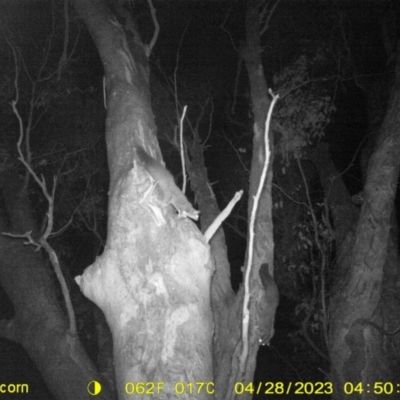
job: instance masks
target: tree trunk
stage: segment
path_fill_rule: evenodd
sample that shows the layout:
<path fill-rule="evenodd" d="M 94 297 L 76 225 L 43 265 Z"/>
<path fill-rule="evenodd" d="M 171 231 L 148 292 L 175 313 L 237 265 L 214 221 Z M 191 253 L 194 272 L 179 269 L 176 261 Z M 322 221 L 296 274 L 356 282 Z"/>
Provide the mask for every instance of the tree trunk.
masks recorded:
<path fill-rule="evenodd" d="M 393 348 L 399 349 L 399 338 L 388 334 L 399 326 L 399 315 L 394 306 L 395 297 L 399 295 L 399 273 L 393 261 L 397 260 L 397 252 L 390 232 L 393 221 L 394 203 L 399 172 L 400 148 L 400 44 L 397 53 L 396 78 L 388 108 L 374 152 L 370 159 L 364 193 L 364 200 L 354 239 L 343 242 L 349 251 L 338 250 L 349 255 L 341 260 L 340 271 L 348 271 L 335 285 L 330 310 L 331 324 L 329 350 L 332 363 L 332 378 L 335 385 L 335 399 L 348 398 L 344 390 L 352 391 L 356 384 L 361 382 L 363 391 L 360 397 L 367 399 L 377 398 L 373 388 L 375 382 L 392 382 L 399 373 L 398 364 L 393 362 Z"/>
<path fill-rule="evenodd" d="M 271 152 L 266 179 L 261 194 L 254 227 L 254 244 L 249 243 L 250 233 L 248 231 L 248 245 L 245 265 L 247 266 L 247 260 L 251 246 L 253 246 L 253 261 L 251 267 L 250 284 L 252 296 L 249 306 L 250 314 L 250 346 L 249 359 L 245 375 L 242 379 L 246 381 L 251 381 L 255 370 L 257 353 L 260 342 L 269 341 L 274 333 L 274 323 L 276 308 L 278 304 L 278 293 L 276 285 L 273 279 L 274 271 L 274 249 L 272 211 L 273 143 L 273 136 L 270 132 L 268 139 Z M 259 10 L 263 3 L 259 0 L 252 0 L 248 2 L 246 18 L 246 44 L 242 51 L 242 56 L 245 62 L 249 78 L 254 117 L 253 134 L 253 150 L 250 181 L 248 208 L 248 222 L 250 220 L 253 209 L 254 198 L 258 189 L 265 160 L 265 126 L 267 114 L 271 103 L 268 92 L 268 88 L 261 58 L 262 50 L 260 42 L 260 19 Z"/>
<path fill-rule="evenodd" d="M 213 280 L 212 297 L 215 326 L 215 342 L 214 351 L 218 399 L 250 399 L 253 395 L 250 390 L 241 392 L 240 382 L 252 382 L 256 365 L 256 357 L 262 338 L 270 339 L 274 332 L 274 319 L 279 296 L 273 277 L 273 237 L 271 188 L 272 182 L 272 158 L 271 156 L 266 180 L 261 195 L 254 228 L 254 243 L 248 242 L 247 257 L 249 252 L 249 246 L 253 246 L 254 255 L 252 265 L 250 265 L 250 279 L 247 293 L 242 285 L 236 296 L 232 293 L 223 256 L 224 241 L 222 234 L 217 234 L 212 246 L 217 265 L 217 271 Z M 240 56 L 245 60 L 250 82 L 254 117 L 254 127 L 253 152 L 248 207 L 248 222 L 253 211 L 253 201 L 258 188 L 265 160 L 265 123 L 270 104 L 261 58 L 259 13 L 260 0 L 248 1 L 246 20 L 246 44 L 241 50 Z M 250 296 L 249 311 L 248 352 L 246 359 L 244 370 L 240 370 L 240 359 L 243 353 L 243 301 L 245 295 Z M 273 146 L 271 135 L 269 140 L 271 150 Z"/>
<path fill-rule="evenodd" d="M 263 333 L 270 339 L 272 335 L 276 308 L 278 302 L 276 285 L 271 277 L 273 271 L 272 200 L 271 195 L 272 169 L 270 167 L 262 193 L 256 220 L 254 250 L 254 261 L 251 266 L 249 288 L 251 294 L 249 308 L 250 315 L 248 344 L 249 348 L 244 371 L 240 371 L 240 358 L 243 347 L 242 327 L 243 319 L 243 300 L 245 293 L 243 285 L 235 296 L 231 287 L 229 266 L 227 260 L 225 239 L 222 229 L 217 232 L 210 243 L 217 270 L 213 278 L 211 295 L 213 308 L 215 329 L 214 340 L 214 359 L 216 394 L 217 399 L 250 399 L 253 395 L 248 386 L 244 392 L 240 382 L 252 382 L 256 365 L 257 353 Z M 252 212 L 253 198 L 257 191 L 265 159 L 264 131 L 266 118 L 270 103 L 266 82 L 262 71 L 259 18 L 259 1 L 249 1 L 247 10 L 246 25 L 247 44 L 241 50 L 241 55 L 245 60 L 250 80 L 253 109 L 255 115 L 252 168 L 251 172 L 248 211 L 248 221 Z M 204 169 L 201 146 L 195 141 L 191 147 L 192 165 L 195 171 L 192 178 L 196 187 L 196 196 L 207 212 L 202 222 L 204 230 L 219 213 L 213 195 L 205 184 L 206 176 Z"/>
<path fill-rule="evenodd" d="M 173 180 L 163 166 L 155 134 L 155 125 L 150 103 L 148 63 L 146 49 L 128 13 L 118 8 L 115 15 L 107 7 L 107 2 L 100 0 L 75 0 L 75 7 L 87 26 L 99 51 L 105 70 L 107 89 L 107 111 L 106 136 L 110 174 L 110 182 L 107 242 L 104 253 L 77 280 L 83 292 L 103 310 L 113 335 L 117 388 L 120 399 L 142 398 L 146 394 L 154 394 L 158 399 L 181 398 L 208 398 L 213 390 L 212 345 L 213 326 L 210 302 L 210 283 L 213 267 L 210 251 L 201 234 L 191 221 L 177 216 L 172 204 L 177 208 L 183 203 L 190 208 L 185 197 L 174 185 Z M 207 384 L 199 389 L 195 383 L 201 381 Z"/>
<path fill-rule="evenodd" d="M 241 310 L 243 299 L 243 290 L 236 295 L 231 288 L 230 269 L 224 232 L 221 226 L 210 241 L 210 245 L 215 265 L 215 272 L 212 279 L 211 297 L 214 325 L 213 358 L 216 399 L 228 399 L 233 395 L 232 387 L 232 371 L 238 368 L 238 353 L 240 349 L 241 329 Z M 208 180 L 207 171 L 204 164 L 203 148 L 196 131 L 194 141 L 188 146 L 192 158 L 190 166 L 190 178 L 199 206 L 202 211 L 201 218 L 202 232 L 206 230 L 220 213 L 216 199 Z"/>
<path fill-rule="evenodd" d="M 82 399 L 87 399 L 88 395 L 86 388 L 89 382 L 93 380 L 102 381 L 100 376 L 81 345 L 78 337 L 70 335 L 64 310 L 59 305 L 57 286 L 50 268 L 45 262 L 41 252 L 36 252 L 34 247 L 23 244 L 24 240 L 0 235 L 0 249 L 2 256 L 0 270 L 0 280 L 5 291 L 12 302 L 15 310 L 15 315 L 11 321 L 3 320 L 0 325 L 0 335 L 5 338 L 16 342 L 23 346 L 37 367 L 51 392 L 57 400 Z M 16 170 L 2 173 L 1 180 L 1 187 L 5 206 L 0 223 L 0 231 L 21 234 L 31 231 L 34 238 L 39 237 L 32 214 L 31 206 L 26 192 L 21 192 L 23 182 L 16 178 L 18 174 Z M 99 398 L 104 399 L 113 399 L 112 394 L 105 386 Z"/>

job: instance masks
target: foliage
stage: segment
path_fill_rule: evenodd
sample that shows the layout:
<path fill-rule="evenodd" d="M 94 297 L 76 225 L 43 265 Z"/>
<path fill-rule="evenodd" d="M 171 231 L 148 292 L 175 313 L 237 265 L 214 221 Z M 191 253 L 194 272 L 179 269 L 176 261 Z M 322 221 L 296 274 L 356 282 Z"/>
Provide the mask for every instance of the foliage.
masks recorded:
<path fill-rule="evenodd" d="M 274 92 L 280 94 L 281 99 L 275 112 L 275 137 L 277 137 L 275 148 L 277 153 L 288 163 L 291 157 L 300 157 L 304 148 L 323 137 L 325 127 L 330 121 L 331 114 L 335 111 L 332 98 L 327 94 L 321 83 L 324 78 L 312 78 L 311 73 L 319 70 L 326 60 L 320 51 L 312 59 L 303 54 L 291 65 L 285 68 L 273 77 L 273 83 L 276 88 Z"/>

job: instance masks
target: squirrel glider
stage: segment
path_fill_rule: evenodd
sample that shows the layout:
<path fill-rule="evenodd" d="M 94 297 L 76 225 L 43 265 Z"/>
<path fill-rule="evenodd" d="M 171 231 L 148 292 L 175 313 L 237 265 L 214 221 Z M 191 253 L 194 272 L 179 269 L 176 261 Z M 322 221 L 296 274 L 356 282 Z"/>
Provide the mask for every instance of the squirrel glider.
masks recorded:
<path fill-rule="evenodd" d="M 182 191 L 176 185 L 173 175 L 158 161 L 149 155 L 141 146 L 137 146 L 136 150 L 137 158 L 140 163 L 162 191 L 164 196 L 164 202 L 168 204 L 172 204 L 177 211 L 180 217 L 188 217 L 197 221 L 199 215 L 199 211 L 195 210 Z"/>

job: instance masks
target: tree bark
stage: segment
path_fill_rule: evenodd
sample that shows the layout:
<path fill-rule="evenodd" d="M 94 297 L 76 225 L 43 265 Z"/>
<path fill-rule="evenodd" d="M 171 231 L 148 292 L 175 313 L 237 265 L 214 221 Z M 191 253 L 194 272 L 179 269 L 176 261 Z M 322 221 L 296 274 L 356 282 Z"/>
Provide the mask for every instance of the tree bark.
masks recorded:
<path fill-rule="evenodd" d="M 243 291 L 238 292 L 236 296 L 231 287 L 230 270 L 224 231 L 221 226 L 209 242 L 215 266 L 215 272 L 212 279 L 211 294 L 211 300 L 213 312 L 214 327 L 213 356 L 215 390 L 217 399 L 229 399 L 233 392 L 231 379 L 232 369 L 238 367 L 237 352 L 240 348 L 241 330 L 241 310 L 243 299 Z M 188 147 L 192 158 L 189 171 L 192 187 L 195 191 L 197 201 L 202 212 L 201 217 L 202 232 L 205 232 L 220 212 L 215 196 L 209 183 L 204 162 L 203 147 L 195 131 L 195 137 Z"/>
<path fill-rule="evenodd" d="M 386 114 L 375 149 L 369 163 L 366 184 L 364 190 L 364 200 L 354 239 L 345 241 L 342 245 L 351 246 L 351 255 L 343 260 L 348 264 L 340 267 L 341 271 L 347 271 L 347 275 L 335 284 L 331 305 L 331 318 L 329 351 L 332 363 L 332 376 L 335 386 L 335 399 L 348 398 L 344 391 L 345 382 L 357 383 L 362 381 L 364 391 L 361 396 L 364 399 L 377 398 L 372 389 L 367 393 L 367 385 L 380 381 L 391 381 L 399 371 L 394 370 L 395 365 L 390 361 L 393 351 L 392 346 L 399 348 L 399 340 L 385 333 L 397 327 L 399 322 L 398 312 L 389 316 L 385 307 L 388 303 L 388 288 L 394 292 L 392 299 L 400 292 L 395 282 L 399 282 L 399 274 L 393 271 L 393 239 L 390 235 L 399 170 L 400 150 L 400 44 L 397 49 L 396 78 Z"/>
<path fill-rule="evenodd" d="M 107 86 L 107 110 L 106 135 L 110 176 L 109 208 L 107 241 L 104 253 L 85 272 L 78 280 L 81 290 L 103 310 L 113 335 L 117 388 L 120 399 L 142 398 L 144 394 L 154 394 L 158 399 L 181 398 L 209 398 L 213 389 L 212 346 L 213 325 L 210 303 L 210 284 L 213 268 L 209 247 L 196 227 L 191 221 L 177 216 L 166 195 L 168 188 L 164 181 L 154 186 L 147 167 L 156 168 L 161 180 L 167 175 L 161 163 L 149 93 L 149 72 L 146 49 L 128 13 L 121 9 L 112 12 L 103 0 L 75 0 L 74 5 L 87 26 L 99 51 L 105 70 Z M 137 150 L 139 145 L 150 158 L 142 164 Z M 210 383 L 198 391 L 189 385 L 195 382 Z"/>
<path fill-rule="evenodd" d="M 276 309 L 278 302 L 278 293 L 276 285 L 273 279 L 274 271 L 274 249 L 272 211 L 273 143 L 273 136 L 270 131 L 268 139 L 271 152 L 266 180 L 261 194 L 254 227 L 253 262 L 251 266 L 250 284 L 252 296 L 249 307 L 250 313 L 250 349 L 245 377 L 241 377 L 246 381 L 251 381 L 254 374 L 256 363 L 256 357 L 265 326 L 272 329 L 267 335 L 273 335 L 273 329 Z M 246 44 L 242 51 L 242 55 L 244 59 L 249 77 L 254 118 L 253 135 L 253 150 L 250 181 L 248 208 L 248 220 L 250 221 L 254 199 L 257 191 L 265 161 L 265 127 L 266 119 L 271 102 L 268 92 L 268 88 L 261 58 L 262 50 L 260 40 L 260 17 L 259 12 L 262 2 L 258 0 L 250 0 L 248 4 L 246 18 Z M 247 266 L 247 258 L 252 244 L 248 242 L 245 266 Z"/>
<path fill-rule="evenodd" d="M 93 380 L 101 381 L 101 377 L 88 357 L 77 336 L 72 336 L 68 330 L 68 322 L 57 298 L 57 284 L 54 280 L 50 267 L 46 264 L 41 252 L 36 252 L 34 247 L 23 244 L 24 240 L 0 235 L 0 250 L 2 255 L 0 271 L 0 280 L 4 289 L 14 306 L 15 314 L 12 320 L 2 320 L 0 326 L 0 335 L 5 338 L 16 342 L 23 346 L 39 370 L 49 389 L 56 399 L 60 400 L 79 399 L 87 399 L 88 395 L 86 389 L 89 382 Z M 21 234 L 32 231 L 33 238 L 37 238 L 39 233 L 32 215 L 31 205 L 26 192 L 20 192 L 24 182 L 19 180 L 17 171 L 13 169 L 2 173 L 0 182 L 5 206 L 0 223 L 0 231 Z M 99 399 L 110 399 L 114 398 L 105 385 Z"/>

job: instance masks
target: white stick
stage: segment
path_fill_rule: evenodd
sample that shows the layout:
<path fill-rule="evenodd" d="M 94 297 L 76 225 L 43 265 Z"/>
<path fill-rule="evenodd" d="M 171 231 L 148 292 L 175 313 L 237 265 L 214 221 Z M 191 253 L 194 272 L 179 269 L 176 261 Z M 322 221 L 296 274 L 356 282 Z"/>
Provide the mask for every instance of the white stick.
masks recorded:
<path fill-rule="evenodd" d="M 256 195 L 254 197 L 249 229 L 249 252 L 246 269 L 244 287 L 244 296 L 242 318 L 242 340 L 243 344 L 242 351 L 240 358 L 240 370 L 241 374 L 244 374 L 248 353 L 249 341 L 248 337 L 250 312 L 249 310 L 250 294 L 250 277 L 253 258 L 254 236 L 254 230 L 255 220 L 258 208 L 258 205 L 266 177 L 269 162 L 270 152 L 268 137 L 270 127 L 272 112 L 275 104 L 279 97 L 279 94 L 275 96 L 270 89 L 269 92 L 273 98 L 269 109 L 265 126 L 264 138 L 265 142 L 265 157 L 263 169 Z"/>
<path fill-rule="evenodd" d="M 209 242 L 224 220 L 228 217 L 236 203 L 239 201 L 242 196 L 244 190 L 240 190 L 242 191 L 237 192 L 229 203 L 208 228 L 205 233 L 204 237 L 207 243 Z"/>
<path fill-rule="evenodd" d="M 185 105 L 183 109 L 183 112 L 180 121 L 180 152 L 182 167 L 183 182 L 182 187 L 182 191 L 185 195 L 186 189 L 186 183 L 187 177 L 186 177 L 185 156 L 184 152 L 183 133 L 183 123 L 186 113 L 187 109 L 187 105 Z"/>

